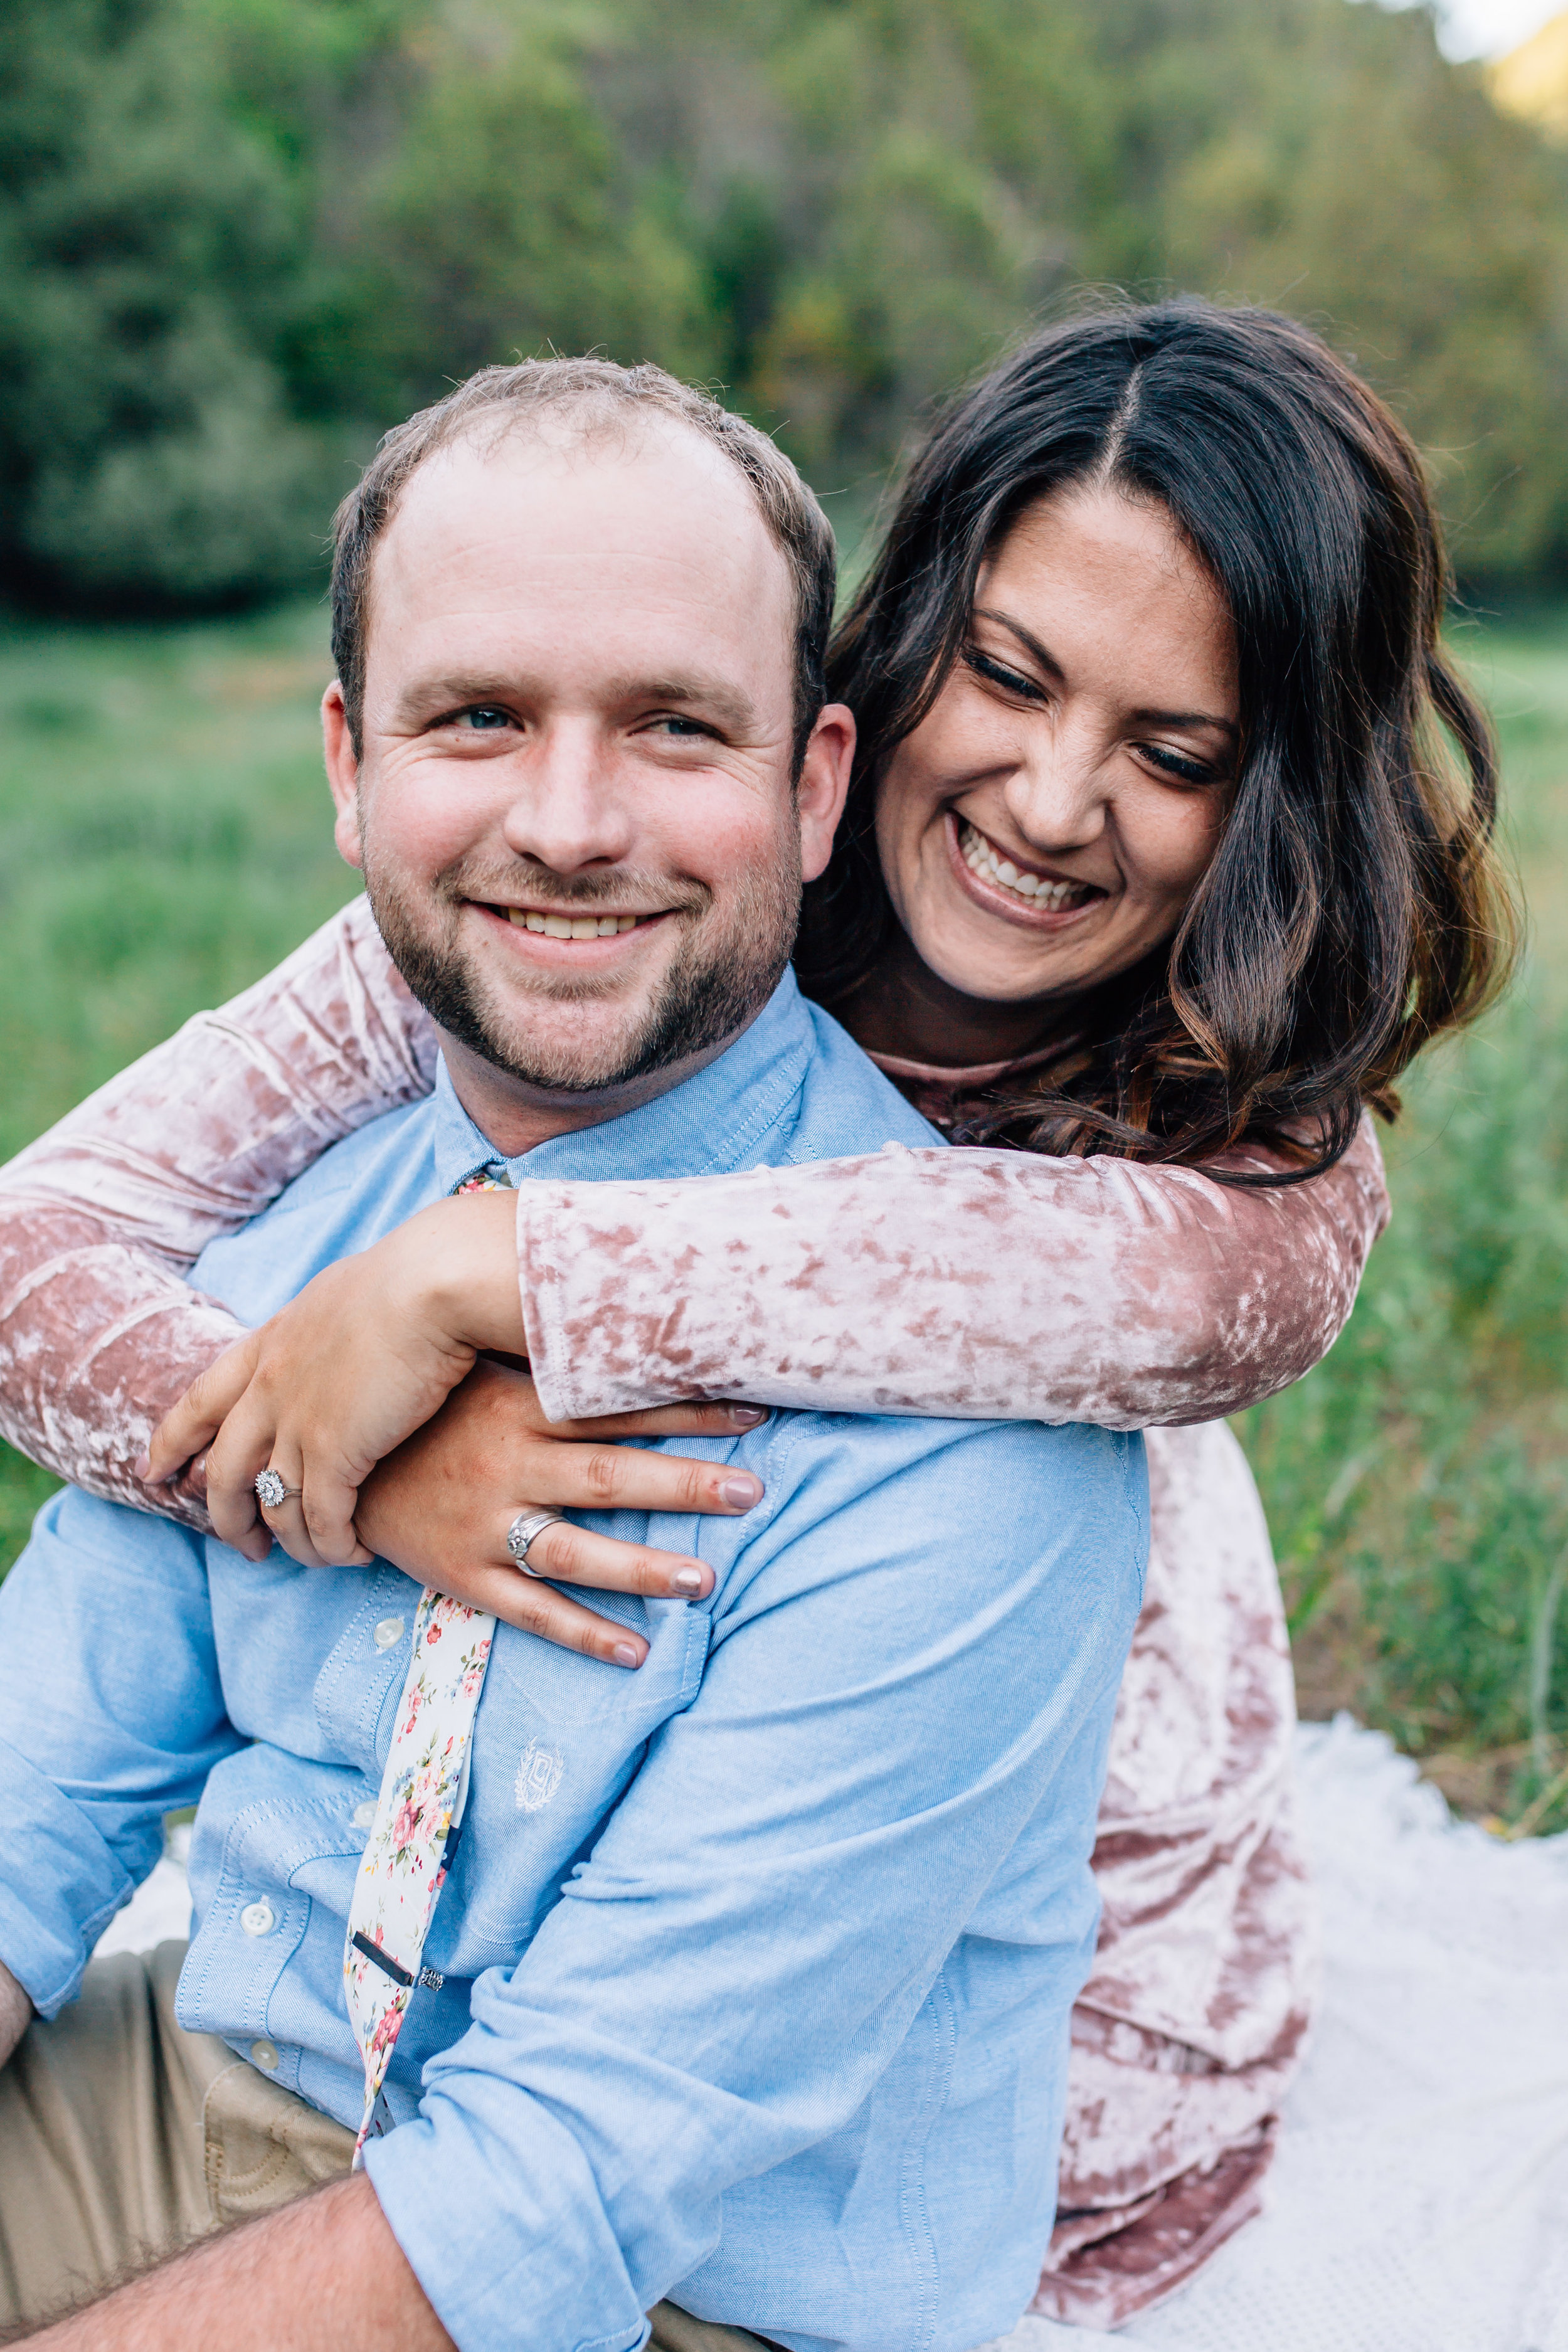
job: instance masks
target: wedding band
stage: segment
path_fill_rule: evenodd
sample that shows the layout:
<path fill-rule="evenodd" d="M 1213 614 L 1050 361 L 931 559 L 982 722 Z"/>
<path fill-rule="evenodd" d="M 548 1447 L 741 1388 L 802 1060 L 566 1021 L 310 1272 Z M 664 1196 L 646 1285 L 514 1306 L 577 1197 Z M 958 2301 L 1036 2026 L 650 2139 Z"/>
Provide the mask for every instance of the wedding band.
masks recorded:
<path fill-rule="evenodd" d="M 279 1507 L 285 1500 L 300 1497 L 302 1488 L 288 1486 L 279 1473 L 269 1467 L 258 1474 L 253 1483 L 253 1489 L 263 1510 Z"/>
<path fill-rule="evenodd" d="M 530 1514 L 519 1514 L 509 1528 L 505 1540 L 506 1548 L 517 1567 L 524 1573 L 538 1578 L 545 1574 L 542 1570 L 531 1568 L 528 1564 L 529 1549 L 545 1528 L 563 1520 L 563 1513 L 552 1510 L 543 1510 Z"/>

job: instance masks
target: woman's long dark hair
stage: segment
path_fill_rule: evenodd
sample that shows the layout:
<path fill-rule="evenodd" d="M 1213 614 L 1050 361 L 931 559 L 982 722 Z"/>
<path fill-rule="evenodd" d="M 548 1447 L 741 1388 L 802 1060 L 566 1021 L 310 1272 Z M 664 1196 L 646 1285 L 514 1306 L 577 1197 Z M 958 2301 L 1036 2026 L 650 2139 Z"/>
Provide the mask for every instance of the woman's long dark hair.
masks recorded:
<path fill-rule="evenodd" d="M 1511 957 L 1511 905 L 1489 849 L 1496 808 L 1496 760 L 1486 717 L 1442 654 L 1438 637 L 1449 585 L 1439 526 L 1415 446 L 1381 402 L 1316 336 L 1280 315 L 1184 300 L 1085 317 L 1038 334 L 950 408 L 915 459 L 879 552 L 835 636 L 827 691 L 857 710 L 861 738 L 846 816 L 828 872 L 808 890 L 796 965 L 805 991 L 828 1007 L 843 1001 L 879 962 L 897 925 L 877 856 L 874 800 L 891 753 L 930 710 L 964 644 L 980 568 L 1026 505 L 1089 481 L 1161 503 L 1221 590 L 1235 625 L 1242 751 L 1221 842 L 1173 939 L 1133 971 L 1073 1004 L 1061 1054 L 1016 1087 L 963 1105 L 959 1134 L 1037 1150 L 1195 1162 L 1249 1139 L 1284 1144 L 1295 1161 L 1289 1181 L 1330 1166 L 1351 1140 L 1363 1103 L 1392 1118 L 1398 1076 L 1427 1039 L 1472 1017 L 1500 984 Z"/>

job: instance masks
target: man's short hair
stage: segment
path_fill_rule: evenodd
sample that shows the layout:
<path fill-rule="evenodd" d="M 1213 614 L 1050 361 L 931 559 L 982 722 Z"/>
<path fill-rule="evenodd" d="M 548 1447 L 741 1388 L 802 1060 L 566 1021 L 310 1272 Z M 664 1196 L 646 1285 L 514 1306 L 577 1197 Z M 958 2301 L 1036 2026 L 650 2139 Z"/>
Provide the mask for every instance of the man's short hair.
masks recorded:
<path fill-rule="evenodd" d="M 554 358 L 486 368 L 384 435 L 356 488 L 342 501 L 333 520 L 332 650 L 355 757 L 362 753 L 371 572 L 374 550 L 411 476 L 428 457 L 463 437 L 493 446 L 513 425 L 552 415 L 587 435 L 658 414 L 676 419 L 703 436 L 745 477 L 772 537 L 789 564 L 795 592 L 794 772 L 797 776 L 807 740 L 826 698 L 824 665 L 835 600 L 836 549 L 830 524 L 795 467 L 767 436 L 705 394 L 647 362 L 632 368 L 595 358 Z"/>

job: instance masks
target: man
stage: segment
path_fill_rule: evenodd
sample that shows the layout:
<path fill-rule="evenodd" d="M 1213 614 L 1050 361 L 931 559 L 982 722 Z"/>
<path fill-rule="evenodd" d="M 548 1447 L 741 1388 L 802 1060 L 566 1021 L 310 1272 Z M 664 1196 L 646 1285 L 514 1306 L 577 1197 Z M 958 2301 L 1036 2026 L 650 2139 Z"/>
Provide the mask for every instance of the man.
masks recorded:
<path fill-rule="evenodd" d="M 477 1710 L 451 1732 L 462 1675 L 433 1700 L 433 1623 L 397 1571 L 250 1562 L 217 1543 L 69 1492 L 49 1507 L 0 1599 L 13 1830 L 0 1873 L 0 1948 L 25 2035 L 0 2084 L 0 2292 L 27 2322 L 223 2220 L 259 2215 L 47 2330 L 49 2347 L 633 2349 L 654 2303 L 660 2344 L 964 2347 L 1010 2324 L 1027 2300 L 1049 2230 L 1070 2005 L 1090 1958 L 1097 1906 L 1088 1864 L 1115 1690 L 1139 1601 L 1145 1523 L 1140 1442 L 1099 1431 L 784 1415 L 714 1450 L 766 1495 L 748 1517 L 677 1523 L 610 1513 L 588 1524 L 696 1551 L 715 1575 L 700 1603 L 615 1601 L 649 1645 L 635 1676 L 499 1630 Z M 832 546 L 810 497 L 763 437 L 653 371 L 563 362 L 486 373 L 389 439 L 339 523 L 337 683 L 324 707 L 339 835 L 396 960 L 442 1031 L 437 1092 L 339 1144 L 248 1229 L 207 1251 L 195 1277 L 251 1322 L 465 1181 L 698 1173 L 930 1139 L 929 1131 L 787 974 L 800 885 L 825 866 L 847 775 L 853 721 L 821 699 Z M 191 1856 L 196 1927 L 170 2014 L 177 1953 L 82 1971 L 95 1936 L 155 1853 L 162 1812 L 202 1794 Z M 411 1947 L 382 1936 L 384 1854 L 421 1849 L 397 1806 L 430 1707 L 466 1749 L 460 1840 L 419 1862 L 433 1912 Z M 364 2084 L 342 1993 L 345 1928 L 352 1981 L 401 2016 L 363 2173 L 347 2178 Z"/>

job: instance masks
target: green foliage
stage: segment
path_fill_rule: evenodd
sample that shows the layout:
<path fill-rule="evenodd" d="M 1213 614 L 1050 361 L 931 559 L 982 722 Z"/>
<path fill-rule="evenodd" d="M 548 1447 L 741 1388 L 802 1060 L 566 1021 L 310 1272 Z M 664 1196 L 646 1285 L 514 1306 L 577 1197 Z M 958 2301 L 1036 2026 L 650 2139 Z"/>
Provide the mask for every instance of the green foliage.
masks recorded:
<path fill-rule="evenodd" d="M 350 457 L 385 425 L 479 364 L 539 350 L 598 348 L 722 382 L 832 489 L 867 489 L 898 452 L 912 417 L 1075 287 L 1191 288 L 1284 305 L 1325 328 L 1400 404 L 1432 454 L 1468 572 L 1502 578 L 1548 571 L 1568 555 L 1568 446 L 1556 428 L 1568 381 L 1560 287 L 1568 253 L 1568 163 L 1489 105 L 1477 73 L 1440 58 L 1426 14 L 1325 0 L 16 0 L 0 121 L 0 450 L 11 568 L 33 592 L 129 610 L 258 594 L 310 568 Z"/>
<path fill-rule="evenodd" d="M 178 607 L 269 590 L 310 568 L 321 509 L 321 453 L 290 419 L 284 383 L 266 354 L 297 254 L 285 182 L 269 159 L 228 120 L 217 85 L 176 12 L 154 0 L 17 0 L 7 19 L 8 66 L 0 100 L 0 544 L 11 576 L 92 604 Z"/>

